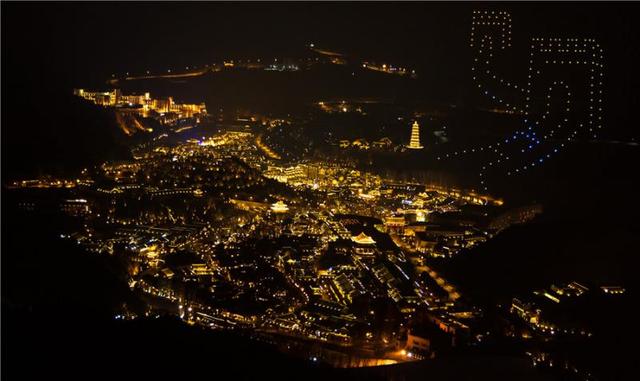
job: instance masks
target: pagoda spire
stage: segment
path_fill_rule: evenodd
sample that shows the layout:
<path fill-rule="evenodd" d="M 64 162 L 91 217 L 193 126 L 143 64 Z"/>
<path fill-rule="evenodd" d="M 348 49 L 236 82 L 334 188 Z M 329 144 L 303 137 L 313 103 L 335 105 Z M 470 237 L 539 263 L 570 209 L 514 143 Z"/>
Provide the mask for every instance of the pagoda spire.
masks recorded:
<path fill-rule="evenodd" d="M 422 149 L 423 147 L 420 143 L 420 127 L 416 120 L 412 125 L 410 142 L 408 146 L 408 148 L 413 149 Z"/>

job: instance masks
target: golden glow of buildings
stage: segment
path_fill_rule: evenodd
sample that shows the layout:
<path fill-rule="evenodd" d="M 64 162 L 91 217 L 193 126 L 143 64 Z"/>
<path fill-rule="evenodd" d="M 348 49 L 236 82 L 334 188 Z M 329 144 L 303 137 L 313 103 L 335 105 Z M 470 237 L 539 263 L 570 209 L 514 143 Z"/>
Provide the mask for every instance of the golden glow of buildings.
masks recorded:
<path fill-rule="evenodd" d="M 275 203 L 271 205 L 270 209 L 275 213 L 285 213 L 289 211 L 289 210 L 288 206 L 282 201 L 280 200 Z"/>
<path fill-rule="evenodd" d="M 407 147 L 410 149 L 422 149 L 423 147 L 420 143 L 420 127 L 416 120 L 412 125 L 410 141 L 409 145 Z"/>
<path fill-rule="evenodd" d="M 172 113 L 176 113 L 180 117 L 191 117 L 201 114 L 206 114 L 206 105 L 203 103 L 197 104 L 179 103 L 175 103 L 172 97 L 153 99 L 148 91 L 141 95 L 123 95 L 118 88 L 107 92 L 90 92 L 83 89 L 73 89 L 74 94 L 95 104 L 103 106 L 120 107 L 138 107 L 140 113 L 145 117 L 149 111 L 154 111 L 161 114 Z"/>
<path fill-rule="evenodd" d="M 372 245 L 376 243 L 371 237 L 367 235 L 363 232 L 360 233 L 360 234 L 356 236 L 352 236 L 351 238 L 353 242 L 363 245 Z"/>
<path fill-rule="evenodd" d="M 626 292 L 625 288 L 618 286 L 602 286 L 601 288 L 604 293 L 609 294 L 622 294 Z"/>
<path fill-rule="evenodd" d="M 42 179 L 38 179 L 24 180 L 14 181 L 6 187 L 10 188 L 73 188 L 79 185 L 89 185 L 93 183 L 93 180 L 81 179 L 70 180 L 64 179 L 44 178 Z"/>
<path fill-rule="evenodd" d="M 241 144 L 245 142 L 254 135 L 248 132 L 228 131 L 227 132 L 204 139 L 200 141 L 200 140 L 195 139 L 190 142 L 204 146 L 213 146 L 211 147 L 221 146 L 229 144 Z"/>

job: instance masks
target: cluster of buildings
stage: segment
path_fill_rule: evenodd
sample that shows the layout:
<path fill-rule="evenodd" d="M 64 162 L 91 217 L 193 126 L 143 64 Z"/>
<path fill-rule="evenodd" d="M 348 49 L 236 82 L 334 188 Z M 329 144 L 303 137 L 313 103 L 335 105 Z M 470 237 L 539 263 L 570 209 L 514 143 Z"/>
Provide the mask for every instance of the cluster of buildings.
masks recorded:
<path fill-rule="evenodd" d="M 101 106 L 117 107 L 121 109 L 134 110 L 144 116 L 148 116 L 151 111 L 155 112 L 159 114 L 166 114 L 173 113 L 177 114 L 179 118 L 188 118 L 207 114 L 205 103 L 198 104 L 176 103 L 172 97 L 158 98 L 152 98 L 149 92 L 139 95 L 124 95 L 119 89 L 103 92 L 93 92 L 82 89 L 73 89 L 75 95 Z"/>
<path fill-rule="evenodd" d="M 331 163 L 313 162 L 307 162 L 285 167 L 280 165 L 270 165 L 263 171 L 263 175 L 267 178 L 273 179 L 279 182 L 288 184 L 295 187 L 311 188 L 315 190 L 333 191 L 337 191 L 341 189 L 350 189 L 355 191 L 357 195 L 366 194 L 380 186 L 381 180 L 379 176 L 374 175 L 336 164 Z"/>
<path fill-rule="evenodd" d="M 549 289 L 535 290 L 532 297 L 526 299 L 518 298 L 513 298 L 511 305 L 510 312 L 519 318 L 536 332 L 544 335 L 557 336 L 585 336 L 589 337 L 592 335 L 584 324 L 579 321 L 567 319 L 568 313 L 562 309 L 563 305 L 570 303 L 578 298 L 583 298 L 590 292 L 590 288 L 579 282 L 574 281 L 567 284 L 559 286 L 551 285 Z M 530 337 L 530 334 L 525 332 L 522 337 Z"/>
<path fill-rule="evenodd" d="M 250 329 L 267 337 L 332 345 L 347 349 L 373 347 L 384 357 L 379 361 L 410 361 L 431 356 L 434 349 L 429 337 L 406 329 L 419 313 L 429 314 L 433 328 L 447 335 L 467 335 L 473 328 L 473 314 L 459 300 L 458 291 L 422 263 L 427 256 L 451 255 L 484 239 L 482 223 L 470 223 L 463 206 L 487 207 L 487 200 L 478 195 L 389 180 L 339 164 L 326 162 L 286 162 L 267 155 L 252 131 L 228 131 L 174 145 L 163 145 L 160 141 L 135 147 L 132 160 L 106 163 L 85 173 L 86 181 L 73 182 L 76 197 L 64 197 L 61 210 L 82 220 L 83 229 L 67 236 L 90 251 L 126 257 L 130 287 L 136 291 L 151 295 L 164 303 L 151 303 L 149 308 L 166 308 L 167 301 L 185 321 L 217 329 Z M 136 102 L 149 98 L 134 99 L 117 96 L 120 102 Z M 460 213 L 459 217 L 439 221 L 449 213 Z"/>
<path fill-rule="evenodd" d="M 388 137 L 384 137 L 380 139 L 372 142 L 370 142 L 363 138 L 359 138 L 352 141 L 346 140 L 339 140 L 339 148 L 353 148 L 361 150 L 377 149 L 382 150 L 386 150 L 390 149 L 394 147 L 393 143 Z"/>
<path fill-rule="evenodd" d="M 398 149 L 388 137 L 384 137 L 380 139 L 370 142 L 363 138 L 359 138 L 352 141 L 348 140 L 340 140 L 338 143 L 339 147 L 345 149 L 349 148 L 354 149 L 365 150 L 374 149 L 383 150 Z M 411 150 L 420 150 L 425 147 L 421 144 L 420 135 L 420 126 L 416 120 L 411 126 L 409 143 L 404 147 Z"/>

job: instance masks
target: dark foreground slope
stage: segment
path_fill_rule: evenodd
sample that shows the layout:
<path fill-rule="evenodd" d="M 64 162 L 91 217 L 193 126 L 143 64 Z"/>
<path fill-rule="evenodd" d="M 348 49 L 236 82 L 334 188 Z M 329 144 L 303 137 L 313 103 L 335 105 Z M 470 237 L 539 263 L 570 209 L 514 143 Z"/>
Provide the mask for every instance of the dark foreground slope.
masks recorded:
<path fill-rule="evenodd" d="M 74 96 L 71 88 L 61 88 L 58 93 L 48 89 L 43 89 L 44 97 L 35 99 L 29 94 L 24 94 L 22 89 L 5 87 L 3 82 L 3 93 L 16 92 L 15 96 L 2 98 L 2 174 L 3 180 L 34 177 L 45 175 L 75 175 L 84 168 L 107 160 L 122 159 L 130 156 L 126 144 L 126 137 L 117 125 L 113 111 L 93 105 Z"/>
<path fill-rule="evenodd" d="M 550 283 L 577 280 L 602 284 L 633 284 L 635 276 L 633 270 L 637 257 L 635 248 L 640 244 L 640 224 L 637 218 L 640 208 L 637 192 L 640 179 L 633 166 L 640 161 L 640 147 L 607 143 L 589 144 L 573 146 L 565 153 L 525 176 L 511 179 L 503 183 L 508 206 L 537 202 L 543 205 L 544 213 L 528 224 L 509 228 L 485 244 L 450 261 L 440 264 L 443 270 L 457 282 L 479 296 L 486 295 L 500 297 L 536 287 L 548 287 Z"/>
<path fill-rule="evenodd" d="M 634 168 L 640 159 L 640 147 L 609 144 L 577 146 L 522 182 L 520 193 L 543 205 L 544 212 L 529 223 L 509 228 L 488 242 L 449 261 L 433 262 L 435 266 L 451 281 L 459 286 L 463 295 L 492 315 L 505 313 L 513 298 L 531 298 L 535 290 L 576 281 L 586 285 L 592 290 L 590 295 L 573 303 L 565 302 L 559 304 L 557 314 L 553 308 L 543 308 L 543 316 L 586 324 L 594 336 L 583 343 L 566 342 L 547 344 L 555 353 L 569 356 L 578 366 L 591 371 L 597 380 L 624 380 L 637 371 L 636 362 L 631 358 L 628 348 L 635 345 L 633 331 L 635 317 L 628 312 L 638 296 L 637 268 L 640 239 L 640 224 L 637 218 L 640 206 L 637 196 L 638 175 Z M 600 291 L 600 286 L 620 285 L 626 288 L 626 294 L 615 297 L 607 296 Z"/>

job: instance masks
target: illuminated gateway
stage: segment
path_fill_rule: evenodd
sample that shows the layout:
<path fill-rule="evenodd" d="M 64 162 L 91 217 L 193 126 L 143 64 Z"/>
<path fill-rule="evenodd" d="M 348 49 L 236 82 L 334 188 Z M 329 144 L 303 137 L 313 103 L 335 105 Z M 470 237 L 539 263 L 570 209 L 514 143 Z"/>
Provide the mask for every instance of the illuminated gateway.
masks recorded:
<path fill-rule="evenodd" d="M 423 147 L 420 143 L 420 127 L 416 120 L 412 125 L 410 142 L 408 146 L 409 149 L 422 149 Z"/>

